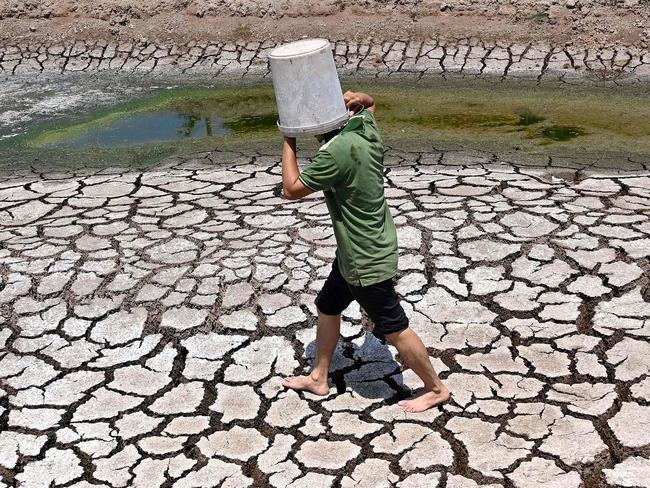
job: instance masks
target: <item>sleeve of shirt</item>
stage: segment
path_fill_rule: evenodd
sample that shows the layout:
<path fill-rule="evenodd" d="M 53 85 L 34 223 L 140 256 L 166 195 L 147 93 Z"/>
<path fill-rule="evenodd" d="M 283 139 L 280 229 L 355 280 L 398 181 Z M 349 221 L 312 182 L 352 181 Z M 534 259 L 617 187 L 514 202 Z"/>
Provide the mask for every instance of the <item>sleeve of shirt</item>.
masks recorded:
<path fill-rule="evenodd" d="M 363 112 L 364 121 L 365 123 L 369 123 L 375 126 L 376 126 L 376 119 L 374 114 L 371 110 L 365 109 Z"/>
<path fill-rule="evenodd" d="M 321 150 L 316 155 L 310 164 L 305 167 L 300 174 L 299 177 L 303 184 L 315 191 L 326 190 L 334 186 L 341 181 L 342 177 L 341 171 L 336 161 L 329 152 Z"/>

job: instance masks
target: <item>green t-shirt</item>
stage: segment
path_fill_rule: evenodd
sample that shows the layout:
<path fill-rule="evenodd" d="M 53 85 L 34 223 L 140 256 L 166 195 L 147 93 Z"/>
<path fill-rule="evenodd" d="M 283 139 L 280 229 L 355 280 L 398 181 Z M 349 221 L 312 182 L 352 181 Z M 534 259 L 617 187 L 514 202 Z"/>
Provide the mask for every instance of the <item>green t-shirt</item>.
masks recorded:
<path fill-rule="evenodd" d="M 329 212 L 332 219 L 337 246 L 336 254 L 340 272 L 348 283 L 358 286 L 367 286 L 394 277 L 397 272 L 398 252 L 396 230 L 389 208 L 384 198 L 383 157 L 383 145 L 373 113 L 367 109 L 351 117 L 342 131 L 322 146 L 312 161 L 299 175 L 303 184 L 316 191 L 323 190 Z"/>

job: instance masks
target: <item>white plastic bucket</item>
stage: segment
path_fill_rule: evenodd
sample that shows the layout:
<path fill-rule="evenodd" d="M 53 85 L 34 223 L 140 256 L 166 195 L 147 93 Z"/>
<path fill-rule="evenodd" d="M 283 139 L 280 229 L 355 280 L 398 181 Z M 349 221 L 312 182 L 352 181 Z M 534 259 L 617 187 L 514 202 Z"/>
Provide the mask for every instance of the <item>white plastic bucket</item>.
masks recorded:
<path fill-rule="evenodd" d="M 344 125 L 348 119 L 348 113 L 343 98 L 340 84 L 329 41 L 325 39 L 306 39 L 285 44 L 276 48 L 269 54 L 270 64 L 279 117 L 278 125 L 281 132 L 288 137 L 310 134 L 324 134 Z"/>

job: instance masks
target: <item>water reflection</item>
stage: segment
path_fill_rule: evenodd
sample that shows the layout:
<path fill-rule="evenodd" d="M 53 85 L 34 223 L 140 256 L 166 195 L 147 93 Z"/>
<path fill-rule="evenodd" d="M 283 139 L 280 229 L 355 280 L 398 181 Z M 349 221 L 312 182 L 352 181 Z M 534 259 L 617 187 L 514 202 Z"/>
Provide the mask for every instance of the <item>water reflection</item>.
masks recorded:
<path fill-rule="evenodd" d="M 166 112 L 139 113 L 128 115 L 115 119 L 112 123 L 89 128 L 85 131 L 65 141 L 65 145 L 77 148 L 89 147 L 104 147 L 127 146 L 178 140 L 189 138 L 211 137 L 215 135 L 224 135 L 230 133 L 230 129 L 225 126 L 222 120 L 216 117 L 203 117 L 164 111 Z"/>
<path fill-rule="evenodd" d="M 185 121 L 179 131 L 182 132 L 185 137 L 210 137 L 230 133 L 229 124 L 217 118 L 208 116 L 184 115 Z M 201 131 L 201 127 L 205 127 L 205 131 Z"/>

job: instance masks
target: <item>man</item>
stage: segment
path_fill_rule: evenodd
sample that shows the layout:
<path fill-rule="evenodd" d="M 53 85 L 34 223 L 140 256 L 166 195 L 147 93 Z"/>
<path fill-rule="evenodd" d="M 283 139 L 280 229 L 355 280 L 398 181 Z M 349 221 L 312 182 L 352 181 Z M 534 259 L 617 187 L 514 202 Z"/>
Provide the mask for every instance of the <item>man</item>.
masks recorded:
<path fill-rule="evenodd" d="M 309 375 L 288 377 L 282 380 L 285 387 L 297 390 L 307 390 L 318 395 L 325 395 L 329 392 L 328 375 L 331 359 L 339 338 L 340 330 L 340 314 L 353 300 L 357 301 L 374 323 L 373 335 L 387 341 L 397 349 L 405 364 L 419 376 L 425 385 L 425 393 L 398 403 L 407 412 L 420 412 L 448 400 L 450 394 L 432 366 L 426 348 L 415 332 L 408 327 L 408 321 L 395 290 L 393 281 L 397 271 L 398 250 L 395 225 L 384 197 L 383 180 L 383 145 L 374 117 L 375 101 L 367 94 L 347 91 L 343 97 L 351 116 L 344 127 L 317 138 L 324 143 L 311 163 L 301 174 L 297 166 L 295 139 L 284 137 L 282 164 L 283 189 L 285 198 L 293 200 L 302 198 L 316 191 L 323 190 L 334 228 L 337 249 L 331 272 L 315 301 L 318 312 L 315 361 Z"/>

